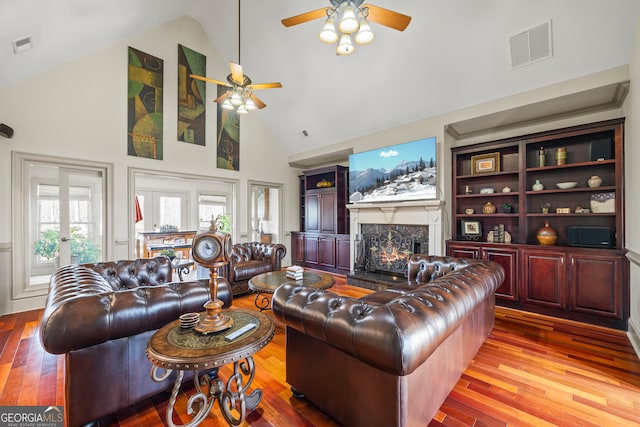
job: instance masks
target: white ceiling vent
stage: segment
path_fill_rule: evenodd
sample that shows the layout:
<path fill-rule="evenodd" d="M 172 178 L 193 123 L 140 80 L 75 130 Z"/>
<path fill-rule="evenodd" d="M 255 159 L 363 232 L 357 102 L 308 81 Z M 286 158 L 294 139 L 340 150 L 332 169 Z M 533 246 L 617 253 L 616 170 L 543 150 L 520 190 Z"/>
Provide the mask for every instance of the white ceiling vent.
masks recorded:
<path fill-rule="evenodd" d="M 28 36 L 18 39 L 12 41 L 12 43 L 14 54 L 17 54 L 23 52 L 32 48 L 32 45 L 31 36 Z"/>
<path fill-rule="evenodd" d="M 538 61 L 552 57 L 552 43 L 551 20 L 547 22 L 514 35 L 509 38 L 510 63 L 512 68 L 516 68 Z"/>

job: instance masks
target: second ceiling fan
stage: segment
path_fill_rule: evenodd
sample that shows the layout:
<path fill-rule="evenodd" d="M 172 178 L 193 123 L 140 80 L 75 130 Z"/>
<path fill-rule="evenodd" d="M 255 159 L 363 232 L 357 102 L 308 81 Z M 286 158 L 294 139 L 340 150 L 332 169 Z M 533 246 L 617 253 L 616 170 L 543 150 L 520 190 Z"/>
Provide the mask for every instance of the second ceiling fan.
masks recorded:
<path fill-rule="evenodd" d="M 194 74 L 190 74 L 191 78 L 212 83 L 230 88 L 226 92 L 217 98 L 214 102 L 221 104 L 222 108 L 228 110 L 234 110 L 239 114 L 246 114 L 251 110 L 264 108 L 267 105 L 252 92 L 256 90 L 274 88 L 281 88 L 282 84 L 278 82 L 253 84 L 249 77 L 244 74 L 240 64 L 241 30 L 241 2 L 238 0 L 238 63 L 230 62 L 231 74 L 228 75 L 225 82 Z"/>
<path fill-rule="evenodd" d="M 340 55 L 349 55 L 355 50 L 351 41 L 351 35 L 355 33 L 355 41 L 359 44 L 367 44 L 373 42 L 374 36 L 369 25 L 369 20 L 400 31 L 404 31 L 411 21 L 411 17 L 394 11 L 370 4 L 363 4 L 364 0 L 329 0 L 333 7 L 326 7 L 287 18 L 281 21 L 285 27 L 290 27 L 327 16 L 324 25 L 318 36 L 322 42 L 330 44 L 338 42 L 336 53 Z M 334 25 L 338 21 L 339 36 Z"/>

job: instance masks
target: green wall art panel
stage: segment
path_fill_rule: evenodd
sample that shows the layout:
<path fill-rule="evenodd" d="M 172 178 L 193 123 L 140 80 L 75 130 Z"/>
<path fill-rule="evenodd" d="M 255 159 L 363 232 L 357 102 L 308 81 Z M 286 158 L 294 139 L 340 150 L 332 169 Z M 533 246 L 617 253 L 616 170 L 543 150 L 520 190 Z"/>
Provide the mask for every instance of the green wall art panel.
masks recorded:
<path fill-rule="evenodd" d="M 179 141 L 205 146 L 205 118 L 206 82 L 193 79 L 189 77 L 192 73 L 200 76 L 206 76 L 206 57 L 199 53 L 182 45 L 178 45 L 178 121 L 177 136 Z"/>
<path fill-rule="evenodd" d="M 217 168 L 239 171 L 239 164 L 240 160 L 239 155 L 239 127 L 240 119 L 238 114 L 233 110 L 224 110 L 219 103 L 217 109 Z M 222 96 L 228 89 L 227 87 L 218 85 L 218 97 Z"/>
<path fill-rule="evenodd" d="M 128 154 L 133 156 L 163 160 L 163 60 L 130 47 L 128 51 Z"/>

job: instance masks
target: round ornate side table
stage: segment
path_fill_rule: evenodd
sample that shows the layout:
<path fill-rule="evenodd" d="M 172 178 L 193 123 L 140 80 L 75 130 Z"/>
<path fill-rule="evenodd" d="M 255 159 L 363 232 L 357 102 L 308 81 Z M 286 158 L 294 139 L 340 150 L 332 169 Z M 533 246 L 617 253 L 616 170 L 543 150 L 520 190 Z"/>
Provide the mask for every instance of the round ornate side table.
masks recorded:
<path fill-rule="evenodd" d="M 215 402 L 219 403 L 221 413 L 228 423 L 236 426 L 244 422 L 247 412 L 255 409 L 261 400 L 263 390 L 257 389 L 247 393 L 255 374 L 255 364 L 252 356 L 271 341 L 275 332 L 274 321 L 264 313 L 240 309 L 225 309 L 224 314 L 233 318 L 233 327 L 216 333 L 202 334 L 191 328 L 181 328 L 178 320 L 171 322 L 154 333 L 147 344 L 146 354 L 152 364 L 151 376 L 154 381 L 164 381 L 173 371 L 177 372 L 166 414 L 167 425 L 176 427 L 172 419 L 177 396 L 183 380 L 185 371 L 193 371 L 196 393 L 188 399 L 187 413 L 193 416 L 192 420 L 183 426 L 190 427 L 196 426 L 204 420 L 210 412 Z M 225 382 L 218 377 L 211 379 L 207 372 L 228 364 L 233 364 L 233 373 Z M 243 333 L 237 334 L 238 329 Z M 239 335 L 232 338 L 233 334 Z"/>

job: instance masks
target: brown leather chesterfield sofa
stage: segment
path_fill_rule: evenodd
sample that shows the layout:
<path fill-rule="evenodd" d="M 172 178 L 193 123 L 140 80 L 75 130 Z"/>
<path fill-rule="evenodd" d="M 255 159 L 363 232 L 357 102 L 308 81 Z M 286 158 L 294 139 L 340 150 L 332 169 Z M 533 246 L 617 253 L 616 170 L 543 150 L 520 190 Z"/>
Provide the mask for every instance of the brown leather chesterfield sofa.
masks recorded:
<path fill-rule="evenodd" d="M 288 283 L 277 289 L 272 300 L 273 314 L 286 325 L 286 378 L 295 394 L 299 393 L 341 425 L 352 427 L 427 426 L 494 326 L 495 291 L 504 281 L 504 269 L 496 262 L 414 255 L 408 265 L 408 283 L 373 293 L 359 299 L 340 296 L 333 293 Z"/>
<path fill-rule="evenodd" d="M 156 330 L 185 313 L 204 311 L 203 304 L 210 299 L 208 280 L 185 282 L 172 282 L 172 269 L 169 258 L 162 256 L 156 258 L 64 266 L 51 277 L 49 292 L 40 328 L 40 336 L 44 349 L 50 353 L 65 355 L 65 417 L 68 426 L 73 427 L 86 424 L 170 388 L 176 377 L 158 383 L 150 378 L 151 365 L 145 354 L 147 341 Z M 219 283 L 218 298 L 231 306 L 232 296 L 228 284 L 224 280 Z"/>
<path fill-rule="evenodd" d="M 234 244 L 232 250 L 226 276 L 232 288 L 233 295 L 237 295 L 249 292 L 248 281 L 254 276 L 263 273 L 281 270 L 281 260 L 286 256 L 286 247 L 281 244 L 252 242 L 248 243 L 240 243 Z"/>

